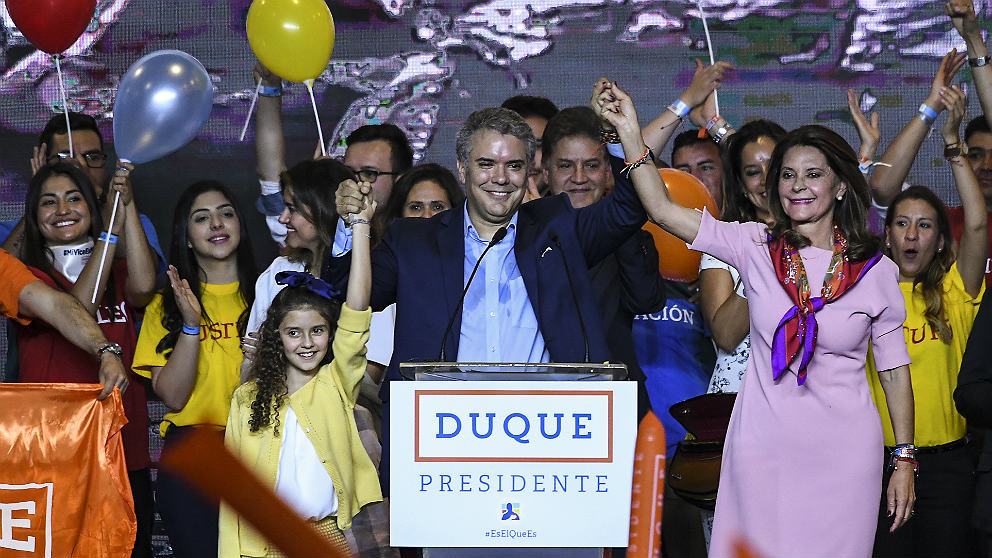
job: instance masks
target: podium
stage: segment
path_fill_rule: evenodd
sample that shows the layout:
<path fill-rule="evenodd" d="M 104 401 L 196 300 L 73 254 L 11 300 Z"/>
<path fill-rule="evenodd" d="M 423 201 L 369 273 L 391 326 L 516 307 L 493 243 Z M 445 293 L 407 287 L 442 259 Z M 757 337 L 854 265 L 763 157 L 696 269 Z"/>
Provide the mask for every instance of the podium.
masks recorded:
<path fill-rule="evenodd" d="M 603 548 L 627 545 L 636 424 L 636 384 L 624 381 L 628 374 L 623 364 L 509 363 L 431 363 L 401 363 L 400 374 L 411 381 L 391 383 L 390 538 L 392 545 L 424 547 L 424 558 L 487 557 L 511 558 L 560 556 L 602 558 Z"/>

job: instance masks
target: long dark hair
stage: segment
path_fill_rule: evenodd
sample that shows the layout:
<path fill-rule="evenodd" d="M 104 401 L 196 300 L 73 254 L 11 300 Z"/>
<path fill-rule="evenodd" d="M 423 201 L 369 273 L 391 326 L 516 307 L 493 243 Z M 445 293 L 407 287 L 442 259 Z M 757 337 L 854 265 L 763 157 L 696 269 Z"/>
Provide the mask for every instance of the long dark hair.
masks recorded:
<path fill-rule="evenodd" d="M 388 202 L 384 212 L 384 223 L 386 227 L 393 221 L 402 217 L 409 193 L 417 183 L 424 181 L 433 181 L 440 185 L 447 195 L 452 209 L 460 206 L 464 200 L 465 196 L 454 175 L 449 169 L 435 163 L 425 163 L 414 167 L 407 171 L 394 185 Z"/>
<path fill-rule="evenodd" d="M 885 219 L 885 227 L 887 235 L 894 221 L 899 202 L 907 200 L 918 200 L 928 204 L 934 209 L 937 217 L 937 230 L 939 237 L 943 242 L 943 249 L 937 252 L 927 266 L 914 279 L 914 290 L 920 285 L 926 307 L 923 315 L 932 329 L 945 344 L 949 344 L 953 337 L 953 332 L 945 321 L 945 314 L 943 306 L 943 289 L 942 282 L 945 275 L 955 261 L 955 256 L 951 248 L 953 241 L 947 209 L 939 197 L 926 187 L 914 185 L 901 192 L 891 203 Z M 891 257 L 891 249 L 886 245 L 885 254 Z"/>
<path fill-rule="evenodd" d="M 341 163 L 332 159 L 320 159 L 300 162 L 280 175 L 280 184 L 283 192 L 288 194 L 298 210 L 306 220 L 313 224 L 320 238 L 320 245 L 316 254 L 304 249 L 295 250 L 289 256 L 291 260 L 304 262 L 308 271 L 314 264 L 319 268 L 327 248 L 332 245 L 337 218 L 335 195 L 338 186 L 342 181 L 354 178 L 354 173 Z"/>
<path fill-rule="evenodd" d="M 180 279 L 186 279 L 193 293 L 202 306 L 201 282 L 206 279 L 188 239 L 189 214 L 197 197 L 205 192 L 217 192 L 224 196 L 232 205 L 240 223 L 240 241 L 236 253 L 240 295 L 245 306 L 238 320 L 238 333 L 243 336 L 254 299 L 254 289 L 257 273 L 244 216 L 231 192 L 222 183 L 211 180 L 195 182 L 185 190 L 177 202 L 173 218 L 170 252 L 170 263 L 177 269 Z M 175 292 L 168 286 L 163 289 L 163 309 L 162 326 L 169 331 L 160 341 L 156 348 L 157 352 L 171 354 L 181 332 L 183 322 L 175 298 Z M 209 325 L 213 322 L 204 308 L 203 317 Z"/>
<path fill-rule="evenodd" d="M 833 210 L 833 222 L 847 238 L 848 246 L 847 257 L 854 262 L 866 260 L 878 253 L 881 246 L 881 239 L 870 231 L 867 224 L 868 210 L 871 200 L 870 190 L 864 177 L 859 168 L 857 155 L 848 143 L 836 132 L 820 125 L 806 125 L 789 132 L 776 146 L 771 158 L 766 187 L 767 197 L 774 225 L 768 229 L 773 238 L 782 237 L 797 249 L 810 245 L 811 241 L 807 237 L 792 229 L 792 221 L 784 211 L 779 192 L 779 182 L 784 156 L 791 148 L 803 146 L 815 148 L 823 154 L 831 170 L 848 186 L 846 195 L 835 203 Z"/>
<path fill-rule="evenodd" d="M 739 130 L 728 138 L 721 152 L 722 157 L 723 175 L 722 187 L 723 193 L 723 206 L 721 212 L 721 219 L 725 221 L 749 222 L 758 220 L 756 209 L 745 193 L 744 178 L 741 173 L 743 151 L 746 146 L 764 137 L 768 138 L 777 144 L 787 133 L 785 129 L 775 122 L 764 119 L 760 119 L 747 123 Z"/>
<path fill-rule="evenodd" d="M 286 368 L 287 363 L 280 333 L 280 326 L 288 313 L 295 310 L 313 309 L 328 321 L 329 331 L 328 349 L 319 366 L 330 363 L 334 357 L 331 346 L 340 312 L 340 302 L 330 300 L 303 287 L 286 287 L 275 296 L 261 327 L 258 353 L 249 373 L 256 383 L 249 422 L 250 431 L 255 432 L 272 424 L 275 436 L 279 436 L 279 410 L 288 392 Z"/>
<path fill-rule="evenodd" d="M 101 211 L 92 183 L 84 172 L 70 164 L 60 162 L 54 165 L 44 166 L 32 177 L 27 189 L 24 216 L 24 244 L 22 252 L 22 259 L 24 263 L 40 270 L 48 275 L 58 285 L 52 273 L 53 254 L 41 232 L 38 214 L 43 185 L 51 178 L 61 176 L 66 177 L 74 183 L 81 193 L 89 211 L 90 223 L 89 235 L 95 240 L 104 230 Z M 115 299 L 114 280 L 112 265 L 105 294 L 111 300 Z M 114 313 L 111 314 L 112 321 Z"/>

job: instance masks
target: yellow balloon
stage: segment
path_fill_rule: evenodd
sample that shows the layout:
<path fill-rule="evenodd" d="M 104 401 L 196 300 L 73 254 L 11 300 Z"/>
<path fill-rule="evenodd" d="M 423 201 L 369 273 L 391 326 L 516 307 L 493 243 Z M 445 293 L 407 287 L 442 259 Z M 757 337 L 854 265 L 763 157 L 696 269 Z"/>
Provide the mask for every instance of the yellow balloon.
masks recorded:
<path fill-rule="evenodd" d="M 333 49 L 335 35 L 334 22 L 330 11 L 324 0 L 254 0 L 249 10 L 247 18 L 247 34 L 250 45 L 260 62 L 275 74 L 290 81 L 299 82 L 317 78 L 328 65 Z"/>

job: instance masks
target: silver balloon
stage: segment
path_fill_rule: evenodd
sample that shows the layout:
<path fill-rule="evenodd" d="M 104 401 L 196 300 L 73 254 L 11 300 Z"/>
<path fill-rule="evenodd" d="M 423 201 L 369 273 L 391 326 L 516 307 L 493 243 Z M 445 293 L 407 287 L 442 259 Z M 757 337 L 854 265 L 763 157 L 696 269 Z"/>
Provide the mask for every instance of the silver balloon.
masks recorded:
<path fill-rule="evenodd" d="M 142 57 L 130 67 L 120 82 L 115 100 L 113 125 L 115 149 L 119 157 L 136 164 L 154 160 L 174 152 L 194 138 L 208 118 L 213 104 L 213 87 L 205 68 L 192 56 L 179 50 L 160 50 Z"/>

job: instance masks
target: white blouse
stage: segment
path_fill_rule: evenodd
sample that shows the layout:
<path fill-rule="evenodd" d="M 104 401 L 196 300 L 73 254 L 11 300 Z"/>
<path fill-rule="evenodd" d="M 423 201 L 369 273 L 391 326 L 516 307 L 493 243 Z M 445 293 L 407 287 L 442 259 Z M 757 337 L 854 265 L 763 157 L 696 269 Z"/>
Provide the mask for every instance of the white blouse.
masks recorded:
<path fill-rule="evenodd" d="M 290 405 L 287 411 L 285 423 L 281 428 L 283 439 L 281 446 L 275 492 L 300 515 L 309 520 L 318 521 L 336 514 L 338 509 L 338 500 L 333 482 L 317 454 L 313 445 L 300 424 L 294 411 Z"/>

